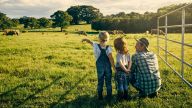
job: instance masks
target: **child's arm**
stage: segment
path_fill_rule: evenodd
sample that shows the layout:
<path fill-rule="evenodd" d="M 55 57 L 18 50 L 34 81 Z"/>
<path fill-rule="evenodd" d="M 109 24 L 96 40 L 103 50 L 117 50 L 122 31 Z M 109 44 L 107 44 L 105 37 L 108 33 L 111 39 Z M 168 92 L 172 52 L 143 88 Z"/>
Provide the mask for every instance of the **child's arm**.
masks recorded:
<path fill-rule="evenodd" d="M 128 57 L 129 61 L 128 62 L 128 70 L 131 71 L 131 67 L 132 63 L 130 58 L 130 54 Z"/>
<path fill-rule="evenodd" d="M 121 60 L 120 60 L 119 64 L 122 69 L 127 73 L 131 72 L 130 71 L 129 67 L 128 70 L 123 64 Z"/>
<path fill-rule="evenodd" d="M 88 43 L 93 46 L 93 42 L 91 40 L 87 39 L 82 39 L 82 42 L 84 42 L 84 41 Z"/>
<path fill-rule="evenodd" d="M 128 61 L 128 70 L 131 71 L 131 65 L 132 65 L 131 61 Z"/>
<path fill-rule="evenodd" d="M 110 54 L 109 52 L 108 56 L 112 67 L 116 74 L 116 69 L 114 64 L 114 60 L 111 52 Z"/>

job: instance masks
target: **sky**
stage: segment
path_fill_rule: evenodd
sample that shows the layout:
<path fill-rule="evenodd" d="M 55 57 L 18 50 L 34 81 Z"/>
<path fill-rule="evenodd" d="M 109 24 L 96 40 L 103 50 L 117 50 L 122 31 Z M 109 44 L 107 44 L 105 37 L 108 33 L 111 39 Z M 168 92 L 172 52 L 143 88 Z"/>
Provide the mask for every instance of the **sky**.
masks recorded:
<path fill-rule="evenodd" d="M 70 6 L 81 5 L 91 5 L 99 9 L 101 13 L 103 13 L 105 15 L 115 14 L 120 12 L 131 13 L 129 12 L 134 12 L 143 13 L 147 11 L 150 12 L 156 12 L 158 8 L 165 6 L 171 5 L 172 4 L 187 3 L 191 3 L 192 1 L 192 0 L 0 0 L 0 12 L 4 13 L 9 17 L 14 18 L 18 18 L 23 16 L 36 17 L 36 18 L 45 17 L 49 18 L 50 16 L 51 15 L 58 10 L 61 10 L 66 11 Z"/>

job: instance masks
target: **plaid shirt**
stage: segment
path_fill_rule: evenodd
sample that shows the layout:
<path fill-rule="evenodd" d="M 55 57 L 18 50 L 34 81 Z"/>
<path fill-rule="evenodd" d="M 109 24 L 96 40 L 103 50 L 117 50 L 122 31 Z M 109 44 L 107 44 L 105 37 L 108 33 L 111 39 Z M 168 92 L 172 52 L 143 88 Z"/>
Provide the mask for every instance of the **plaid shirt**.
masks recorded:
<path fill-rule="evenodd" d="M 157 91 L 160 89 L 161 83 L 160 74 L 158 68 L 158 62 L 157 57 L 154 53 L 150 52 L 141 52 L 134 54 L 132 57 L 132 64 L 131 71 L 132 81 L 134 78 L 133 84 L 135 87 L 139 89 L 143 93 L 146 95 L 148 95 Z"/>

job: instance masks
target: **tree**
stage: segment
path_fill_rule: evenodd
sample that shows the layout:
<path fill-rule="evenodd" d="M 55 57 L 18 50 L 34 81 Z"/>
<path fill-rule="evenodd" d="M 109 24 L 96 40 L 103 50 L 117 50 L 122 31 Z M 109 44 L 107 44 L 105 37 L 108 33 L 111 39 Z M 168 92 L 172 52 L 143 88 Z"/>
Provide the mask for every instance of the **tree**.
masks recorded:
<path fill-rule="evenodd" d="M 96 8 L 92 6 L 88 6 L 85 5 L 81 6 L 80 7 L 81 10 L 79 14 L 81 15 L 79 15 L 82 20 L 87 22 L 87 24 L 89 24 L 93 21 L 97 19 L 102 16 L 102 15 L 99 10 L 99 9 Z"/>
<path fill-rule="evenodd" d="M 24 24 L 24 28 L 26 28 L 30 27 L 32 30 L 32 28 L 36 28 L 40 25 L 38 25 L 38 20 L 36 18 L 32 17 L 28 17 L 24 16 L 25 17 L 21 17 L 19 20 L 20 24 Z"/>
<path fill-rule="evenodd" d="M 70 23 L 75 24 L 79 24 L 80 21 L 85 21 L 89 24 L 93 21 L 101 17 L 102 15 L 103 17 L 102 13 L 100 13 L 99 9 L 95 8 L 96 7 L 83 5 L 81 6 L 73 6 L 67 9 L 68 14 L 72 16 L 73 18 L 72 22 Z"/>
<path fill-rule="evenodd" d="M 51 17 L 53 21 L 53 26 L 56 27 L 61 27 L 61 32 L 62 32 L 64 27 L 68 26 L 70 23 L 71 20 L 72 22 L 72 16 L 71 16 L 66 12 L 59 10 L 52 15 L 51 16 Z"/>
<path fill-rule="evenodd" d="M 80 20 L 81 22 L 80 13 L 81 9 L 80 6 L 71 6 L 71 7 L 67 9 L 67 13 L 73 17 L 72 22 L 71 20 L 71 24 L 77 24 L 75 25 L 79 24 Z"/>
<path fill-rule="evenodd" d="M 10 28 L 14 25 L 13 24 L 10 18 L 7 17 L 6 14 L 0 12 L 0 29 L 4 30 L 5 29 Z"/>
<path fill-rule="evenodd" d="M 42 27 L 46 27 L 44 28 L 49 27 L 50 27 L 51 23 L 52 22 L 48 19 L 44 17 L 43 17 L 39 19 L 38 20 L 39 26 Z"/>
<path fill-rule="evenodd" d="M 15 28 L 16 27 L 19 25 L 19 19 L 13 18 L 12 20 L 11 18 L 12 24 Z"/>

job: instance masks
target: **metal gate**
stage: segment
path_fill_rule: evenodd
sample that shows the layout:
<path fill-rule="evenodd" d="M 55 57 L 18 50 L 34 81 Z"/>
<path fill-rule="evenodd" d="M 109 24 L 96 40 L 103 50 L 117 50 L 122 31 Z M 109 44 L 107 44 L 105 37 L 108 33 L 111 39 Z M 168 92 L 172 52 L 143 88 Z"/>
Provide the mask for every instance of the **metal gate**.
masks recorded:
<path fill-rule="evenodd" d="M 192 6 L 192 4 L 188 4 L 184 6 L 168 13 L 159 17 L 158 16 L 157 23 L 157 52 L 159 57 L 170 67 L 173 71 L 174 72 L 187 84 L 192 88 L 192 83 L 191 83 L 184 78 L 184 65 L 188 66 L 191 70 L 192 73 L 192 64 L 186 62 L 184 59 L 185 54 L 184 53 L 184 46 L 186 46 L 192 48 L 192 45 L 190 44 L 186 44 L 184 39 L 185 33 L 185 27 L 192 27 L 192 24 L 186 24 L 185 21 L 185 11 L 187 7 Z M 182 11 L 182 15 L 181 15 L 182 20 L 182 24 L 180 25 L 169 25 L 168 27 L 168 15 L 172 14 L 176 12 L 179 12 L 177 11 Z M 168 28 L 181 28 L 182 33 L 181 34 L 181 42 L 173 40 L 167 38 L 168 30 Z M 178 57 L 174 54 L 169 51 L 168 51 L 167 47 L 167 43 L 168 41 L 171 42 L 181 45 L 181 57 Z M 175 58 L 181 62 L 181 71 L 180 69 L 181 73 L 181 74 L 177 71 L 168 63 L 167 58 L 168 58 L 167 56 L 168 54 Z M 159 41 L 160 38 L 164 40 L 165 40 L 165 48 L 161 47 Z M 164 26 L 160 26 L 159 22 L 161 18 L 165 18 L 165 24 Z M 165 29 L 165 37 L 160 36 L 160 29 Z M 165 57 L 162 57 L 160 54 L 160 50 L 164 51 L 165 55 Z"/>

